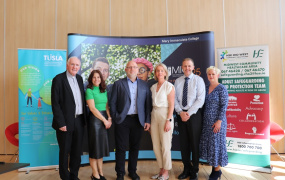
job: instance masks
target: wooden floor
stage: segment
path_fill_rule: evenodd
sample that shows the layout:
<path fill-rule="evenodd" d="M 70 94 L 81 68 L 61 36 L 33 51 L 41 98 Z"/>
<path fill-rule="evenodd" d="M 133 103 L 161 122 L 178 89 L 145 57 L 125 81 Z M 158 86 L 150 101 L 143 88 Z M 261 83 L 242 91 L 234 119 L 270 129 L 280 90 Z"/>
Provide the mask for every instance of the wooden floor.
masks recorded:
<path fill-rule="evenodd" d="M 278 180 L 285 179 L 285 163 L 276 155 L 271 155 L 271 165 L 273 166 L 272 173 L 270 174 L 230 168 L 222 168 L 222 180 L 245 180 L 249 179 L 264 180 Z M 54 168 L 49 170 L 43 170 L 31 171 L 27 174 L 24 172 L 18 172 L 17 170 L 6 173 L 0 175 L 0 180 L 60 180 L 58 173 Z M 157 166 L 156 161 L 152 160 L 140 160 L 138 163 L 138 168 L 137 172 L 141 179 L 142 180 L 148 180 L 152 175 L 156 174 L 159 170 Z M 103 164 L 104 176 L 109 180 L 115 180 L 116 176 L 115 167 L 115 162 L 108 162 Z M 170 173 L 170 180 L 176 179 L 183 169 L 182 161 L 173 161 L 173 167 Z M 200 170 L 198 176 L 199 180 L 207 180 L 209 175 L 211 171 L 211 167 L 205 164 L 204 165 L 200 164 Z M 91 170 L 90 166 L 85 166 L 80 168 L 79 175 L 80 180 L 90 180 Z M 0 161 L 4 161 L 10 163 L 15 161 L 15 156 L 11 162 L 10 160 L 12 156 L 8 155 L 0 155 Z M 128 180 L 130 179 L 126 174 L 125 179 Z"/>

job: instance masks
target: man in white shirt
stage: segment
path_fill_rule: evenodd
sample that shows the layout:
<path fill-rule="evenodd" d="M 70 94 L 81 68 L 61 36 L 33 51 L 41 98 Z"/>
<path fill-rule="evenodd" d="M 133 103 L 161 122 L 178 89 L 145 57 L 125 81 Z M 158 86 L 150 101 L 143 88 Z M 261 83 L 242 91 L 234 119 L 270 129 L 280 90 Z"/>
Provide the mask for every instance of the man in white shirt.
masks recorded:
<path fill-rule="evenodd" d="M 182 63 L 182 67 L 184 75 L 175 80 L 175 89 L 176 93 L 175 98 L 175 110 L 178 115 L 177 117 L 178 121 L 180 141 L 180 148 L 182 157 L 182 161 L 184 166 L 184 170 L 178 177 L 178 179 L 185 179 L 190 176 L 190 180 L 194 180 L 197 179 L 199 168 L 199 144 L 202 126 L 202 116 L 200 108 L 203 106 L 205 98 L 205 84 L 203 80 L 200 76 L 193 74 L 194 67 L 194 61 L 189 58 L 185 58 Z M 190 154 L 192 151 L 192 164 L 190 161 Z"/>

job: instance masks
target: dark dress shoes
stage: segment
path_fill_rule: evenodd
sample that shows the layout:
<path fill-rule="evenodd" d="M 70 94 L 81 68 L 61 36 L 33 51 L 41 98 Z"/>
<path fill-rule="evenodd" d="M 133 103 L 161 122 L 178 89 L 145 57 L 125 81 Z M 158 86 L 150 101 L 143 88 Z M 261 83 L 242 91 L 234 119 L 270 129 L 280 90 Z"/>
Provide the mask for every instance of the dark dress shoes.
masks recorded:
<path fill-rule="evenodd" d="M 116 180 L 124 180 L 124 175 L 122 174 L 117 174 L 117 176 Z"/>
<path fill-rule="evenodd" d="M 188 170 L 184 170 L 178 177 L 178 179 L 185 179 L 190 176 L 190 171 Z"/>
<path fill-rule="evenodd" d="M 103 175 L 102 177 L 99 173 L 100 179 L 101 180 L 106 180 L 106 179 Z"/>
<path fill-rule="evenodd" d="M 93 173 L 91 176 L 91 180 L 101 180 L 93 176 Z"/>
<path fill-rule="evenodd" d="M 129 173 L 128 176 L 133 180 L 140 180 L 140 177 L 135 173 Z"/>
<path fill-rule="evenodd" d="M 190 175 L 190 179 L 188 180 L 197 180 L 198 178 L 198 173 L 194 172 L 191 172 Z"/>
<path fill-rule="evenodd" d="M 210 175 L 209 180 L 216 180 L 221 179 L 222 171 L 220 170 L 218 171 L 213 171 L 211 177 Z"/>

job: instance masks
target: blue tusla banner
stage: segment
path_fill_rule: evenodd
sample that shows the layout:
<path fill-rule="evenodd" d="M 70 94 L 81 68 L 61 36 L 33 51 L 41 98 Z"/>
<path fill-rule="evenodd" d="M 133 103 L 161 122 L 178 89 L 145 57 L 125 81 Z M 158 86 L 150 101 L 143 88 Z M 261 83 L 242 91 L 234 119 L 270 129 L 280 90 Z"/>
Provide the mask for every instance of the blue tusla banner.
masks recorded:
<path fill-rule="evenodd" d="M 55 130 L 51 127 L 53 116 L 51 105 L 51 87 L 54 76 L 66 70 L 66 50 L 48 50 L 26 49 L 18 49 L 18 80 L 19 116 L 19 163 L 30 163 L 30 167 L 27 168 L 33 169 L 32 167 L 38 167 L 58 165 L 58 160 L 59 150 L 57 142 Z"/>

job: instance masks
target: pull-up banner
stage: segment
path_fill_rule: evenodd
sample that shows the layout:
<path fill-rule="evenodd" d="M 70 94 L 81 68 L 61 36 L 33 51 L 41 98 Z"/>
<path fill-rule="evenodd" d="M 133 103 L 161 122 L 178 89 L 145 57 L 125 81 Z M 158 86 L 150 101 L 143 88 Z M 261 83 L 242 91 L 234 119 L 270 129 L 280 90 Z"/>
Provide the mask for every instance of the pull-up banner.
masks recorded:
<path fill-rule="evenodd" d="M 30 167 L 20 169 L 25 170 L 44 169 L 58 166 L 58 162 L 59 150 L 55 130 L 51 127 L 53 116 L 51 105 L 51 86 L 54 76 L 66 70 L 66 50 L 51 50 L 29 49 L 18 49 L 18 78 L 19 116 L 19 163 L 30 163 Z"/>
<path fill-rule="evenodd" d="M 139 68 L 147 69 L 145 71 L 140 71 L 137 77 L 148 82 L 149 86 L 153 85 L 155 83 L 153 69 L 158 62 L 163 62 L 167 67 L 170 75 L 169 80 L 173 84 L 177 78 L 183 75 L 183 72 L 181 67 L 183 59 L 188 57 L 193 59 L 195 64 L 194 73 L 201 76 L 207 84 L 208 81 L 206 75 L 206 68 L 215 64 L 214 33 L 212 32 L 201 32 L 199 33 L 169 36 L 145 37 L 115 37 L 97 36 L 78 34 L 68 34 L 68 57 L 75 56 L 81 60 L 81 69 L 79 72 L 82 76 L 85 82 L 86 82 L 90 73 L 93 69 L 97 69 L 101 70 L 103 77 L 108 85 L 107 90 L 111 88 L 112 84 L 117 80 L 127 76 L 124 70 L 127 62 L 133 59 L 137 59 Z M 148 132 L 144 132 L 141 142 L 139 157 L 141 159 L 156 159 L 152 150 L 152 143 L 150 135 Z M 180 151 L 178 126 L 176 119 L 175 124 L 172 142 L 172 159 L 181 159 Z M 104 161 L 115 159 L 114 125 L 109 129 L 110 149 L 110 157 L 104 157 Z M 82 157 L 82 163 L 88 162 L 88 156 Z M 100 57 L 102 61 L 94 61 Z M 84 149 L 88 152 L 87 144 Z M 142 60 L 143 57 L 146 61 Z"/>
<path fill-rule="evenodd" d="M 218 65 L 221 70 L 219 82 L 227 87 L 229 94 L 229 101 L 227 111 L 227 148 L 230 165 L 234 164 L 245 165 L 249 168 L 262 171 L 270 171 L 270 144 L 270 127 L 269 104 L 269 61 L 268 46 L 262 46 L 235 47 L 231 48 L 222 48 L 217 50 L 218 58 Z"/>

